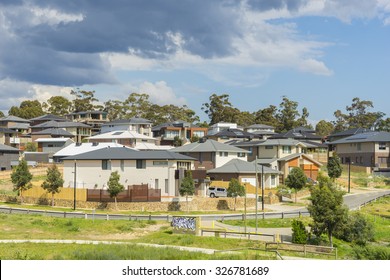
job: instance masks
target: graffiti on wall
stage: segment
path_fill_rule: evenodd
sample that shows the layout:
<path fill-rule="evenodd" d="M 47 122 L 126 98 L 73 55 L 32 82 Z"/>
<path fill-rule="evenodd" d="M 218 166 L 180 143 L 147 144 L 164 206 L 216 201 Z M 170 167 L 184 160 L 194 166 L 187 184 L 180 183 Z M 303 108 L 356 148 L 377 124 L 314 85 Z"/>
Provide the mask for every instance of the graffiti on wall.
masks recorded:
<path fill-rule="evenodd" d="M 195 231 L 196 227 L 196 218 L 192 217 L 173 217 L 172 220 L 171 224 L 174 229 L 177 230 L 191 231 Z"/>

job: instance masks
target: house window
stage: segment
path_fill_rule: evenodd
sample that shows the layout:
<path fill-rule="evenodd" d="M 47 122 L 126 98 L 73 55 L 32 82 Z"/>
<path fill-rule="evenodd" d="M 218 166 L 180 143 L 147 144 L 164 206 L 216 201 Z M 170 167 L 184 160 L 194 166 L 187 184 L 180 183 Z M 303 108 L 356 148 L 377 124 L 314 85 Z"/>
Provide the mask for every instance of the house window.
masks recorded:
<path fill-rule="evenodd" d="M 249 155 L 252 155 L 253 153 L 253 148 L 251 147 L 250 146 L 248 152 L 249 150 Z"/>
<path fill-rule="evenodd" d="M 120 166 L 122 173 L 124 170 L 124 160 L 120 160 Z"/>
<path fill-rule="evenodd" d="M 237 157 L 245 157 L 245 153 L 239 153 L 241 152 L 237 153 Z"/>
<path fill-rule="evenodd" d="M 386 142 L 380 142 L 379 145 L 379 150 L 386 150 Z"/>
<path fill-rule="evenodd" d="M 159 187 L 159 179 L 155 179 L 155 189 L 158 189 Z"/>
<path fill-rule="evenodd" d="M 172 139 L 177 136 L 178 138 L 179 136 L 179 131 L 173 131 L 167 130 L 165 133 L 165 137 L 168 138 L 172 138 Z"/>
<path fill-rule="evenodd" d="M 136 160 L 136 168 L 139 169 L 146 169 L 146 161 L 144 160 Z"/>
<path fill-rule="evenodd" d="M 109 160 L 102 160 L 102 170 L 111 170 L 111 161 Z"/>
<path fill-rule="evenodd" d="M 276 185 L 276 176 L 275 175 L 271 175 L 271 185 L 274 186 Z"/>
<path fill-rule="evenodd" d="M 153 166 L 167 166 L 168 165 L 168 161 L 153 161 Z"/>
<path fill-rule="evenodd" d="M 228 152 L 219 152 L 220 157 L 228 157 Z"/>
<path fill-rule="evenodd" d="M 193 136 L 197 136 L 197 137 L 201 138 L 205 136 L 205 132 L 203 131 L 193 131 Z"/>
<path fill-rule="evenodd" d="M 361 151 L 361 143 L 357 143 L 357 151 Z"/>
<path fill-rule="evenodd" d="M 168 180 L 168 179 L 165 179 L 165 193 L 169 194 L 168 193 L 169 191 Z"/>
<path fill-rule="evenodd" d="M 283 146 L 282 150 L 283 148 L 283 153 L 285 153 L 290 154 L 291 152 L 291 146 Z"/>
<path fill-rule="evenodd" d="M 266 144 L 265 149 L 273 149 L 273 146 L 271 145 L 267 145 Z"/>

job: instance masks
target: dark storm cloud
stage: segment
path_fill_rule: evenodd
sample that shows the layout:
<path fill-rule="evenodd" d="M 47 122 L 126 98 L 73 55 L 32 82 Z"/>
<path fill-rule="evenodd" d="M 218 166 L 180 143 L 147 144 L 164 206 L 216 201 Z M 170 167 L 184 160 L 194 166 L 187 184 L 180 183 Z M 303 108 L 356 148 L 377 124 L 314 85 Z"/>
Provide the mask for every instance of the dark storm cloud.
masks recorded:
<path fill-rule="evenodd" d="M 106 52 L 117 52 L 126 53 L 131 50 L 144 57 L 157 57 L 163 59 L 180 47 L 193 54 L 206 58 L 227 56 L 235 51 L 232 46 L 232 39 L 241 35 L 237 22 L 238 16 L 231 1 L 226 2 L 217 0 L 205 1 L 180 0 L 176 1 L 156 0 L 134 0 L 130 1 L 118 0 L 109 1 L 97 0 L 91 1 L 81 0 L 53 1 L 27 0 L 25 1 L 1 1 L 0 22 L 0 36 L 2 37 L 0 59 L 0 79 L 8 78 L 36 83 L 62 85 L 77 85 L 113 82 L 108 65 L 101 60 L 99 53 Z M 49 11 L 55 11 L 65 16 L 65 20 L 57 20 Z M 172 41 L 172 37 L 178 35 L 182 40 L 179 46 Z M 35 14 L 37 8 L 45 14 L 40 16 Z M 67 16 L 78 16 L 81 18 L 68 20 Z"/>

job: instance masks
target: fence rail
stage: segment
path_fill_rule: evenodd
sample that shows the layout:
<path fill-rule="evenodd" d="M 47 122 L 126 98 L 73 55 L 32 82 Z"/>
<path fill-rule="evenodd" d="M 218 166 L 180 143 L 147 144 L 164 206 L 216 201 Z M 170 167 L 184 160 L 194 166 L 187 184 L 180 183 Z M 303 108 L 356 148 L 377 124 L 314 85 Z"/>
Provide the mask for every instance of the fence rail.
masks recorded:
<path fill-rule="evenodd" d="M 265 247 L 267 251 L 280 251 L 278 250 L 298 252 L 304 253 L 304 257 L 305 256 L 309 253 L 314 254 L 327 255 L 334 256 L 336 260 L 337 258 L 337 248 L 333 247 L 320 246 L 301 244 L 285 243 L 269 242 L 271 243 L 266 243 Z"/>

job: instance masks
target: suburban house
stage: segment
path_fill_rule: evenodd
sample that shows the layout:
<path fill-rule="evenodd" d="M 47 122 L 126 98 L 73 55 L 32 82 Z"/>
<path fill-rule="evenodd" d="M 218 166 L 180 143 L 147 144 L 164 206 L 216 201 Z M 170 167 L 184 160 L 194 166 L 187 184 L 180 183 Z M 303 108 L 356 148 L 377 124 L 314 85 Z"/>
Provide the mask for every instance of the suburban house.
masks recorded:
<path fill-rule="evenodd" d="M 73 187 L 75 184 L 77 188 L 102 189 L 106 189 L 109 178 L 112 172 L 118 171 L 120 178 L 120 183 L 126 186 L 131 185 L 148 184 L 150 188 L 157 189 L 161 189 L 161 195 L 165 197 L 174 197 L 179 195 L 180 178 L 177 175 L 177 170 L 189 170 L 193 169 L 194 164 L 194 159 L 190 157 L 168 151 L 139 151 L 131 149 L 127 147 L 108 147 L 64 158 L 64 182 L 65 187 Z"/>
<path fill-rule="evenodd" d="M 359 166 L 369 167 L 373 170 L 378 170 L 390 168 L 390 132 L 385 132 L 369 131 L 371 132 L 358 133 L 351 136 L 330 142 L 328 144 L 333 151 L 339 156 L 343 164 L 351 164 Z"/>
<path fill-rule="evenodd" d="M 86 138 L 90 136 L 91 136 L 91 130 L 92 128 L 88 125 L 81 123 L 65 121 L 52 121 L 54 120 L 50 121 L 44 122 L 34 126 L 31 126 L 31 134 L 34 135 L 38 135 L 37 132 L 41 132 L 48 129 L 62 129 L 68 132 L 72 135 L 73 135 L 75 143 L 76 142 L 81 142 Z M 33 140 L 36 140 L 36 136 L 32 136 Z"/>
<path fill-rule="evenodd" d="M 207 135 L 212 135 L 224 130 L 229 129 L 237 129 L 239 128 L 236 123 L 218 122 L 220 123 L 216 123 L 210 126 L 208 129 Z"/>
<path fill-rule="evenodd" d="M 220 167 L 206 171 L 211 180 L 225 181 L 229 181 L 233 178 L 237 179 L 241 183 L 249 183 L 253 186 L 256 186 L 256 172 L 258 175 L 258 186 L 260 187 L 263 181 L 262 182 L 263 171 L 264 173 L 264 188 L 276 188 L 279 184 L 279 171 L 266 166 L 256 165 L 256 161 L 250 162 L 244 161 L 240 159 L 233 159 L 221 167 Z"/>
<path fill-rule="evenodd" d="M 20 127 L 25 129 L 27 125 L 27 129 L 28 129 L 30 122 L 29 120 L 14 116 L 10 116 L 12 115 L 6 117 L 0 118 L 0 127 L 5 128 L 14 129 Z"/>
<path fill-rule="evenodd" d="M 261 139 L 266 139 L 276 134 L 274 130 L 274 127 L 272 126 L 261 124 L 254 124 L 244 128 L 244 131 L 254 134 L 260 137 L 257 137 Z"/>
<path fill-rule="evenodd" d="M 30 119 L 30 126 L 37 126 L 37 125 L 51 121 L 58 122 L 63 122 L 68 121 L 66 118 L 59 116 L 51 114 L 47 114 L 34 118 Z"/>
<path fill-rule="evenodd" d="M 50 128 L 35 132 L 33 132 L 31 133 L 31 137 L 32 141 L 34 141 L 39 138 L 64 138 L 62 137 L 70 138 L 74 138 L 75 136 L 71 133 L 61 128 Z"/>
<path fill-rule="evenodd" d="M 6 145 L 0 144 L 0 169 L 1 171 L 6 170 L 11 170 L 11 162 L 14 161 L 18 161 L 19 159 L 19 150 L 17 149 Z"/>
<path fill-rule="evenodd" d="M 0 128 L 0 144 L 9 145 L 11 145 L 12 142 L 16 142 L 14 140 L 16 137 L 16 132 L 10 129 L 6 128 Z"/>
<path fill-rule="evenodd" d="M 91 127 L 91 131 L 92 135 L 99 133 L 100 133 L 101 129 L 101 126 L 109 121 L 107 117 L 108 112 L 100 111 L 84 111 L 82 112 L 76 112 L 69 114 L 66 115 L 66 118 L 72 122 L 76 122 L 83 123 Z"/>
<path fill-rule="evenodd" d="M 258 163 L 263 164 L 273 169 L 281 171 L 283 175 L 280 181 L 283 181 L 288 175 L 292 167 L 301 167 L 307 176 L 315 180 L 317 177 L 319 168 L 323 165 L 319 161 L 315 160 L 311 154 L 306 154 L 307 150 L 311 146 L 307 143 L 291 139 L 266 139 L 268 140 L 256 141 L 245 141 L 233 144 L 236 146 L 245 149 L 249 152 L 248 157 L 248 161 L 252 161 L 258 159 Z"/>
<path fill-rule="evenodd" d="M 149 120 L 142 118 L 132 118 L 128 119 L 124 119 L 112 121 L 105 123 L 101 125 L 101 134 L 114 131 L 122 131 L 126 130 L 138 133 L 147 136 L 152 136 L 152 122 Z"/>
<path fill-rule="evenodd" d="M 34 141 L 38 144 L 38 152 L 46 153 L 49 154 L 49 159 L 53 159 L 53 155 L 65 147 L 75 142 L 72 139 L 68 138 L 39 138 Z"/>
<path fill-rule="evenodd" d="M 135 147 L 137 143 L 147 143 L 154 144 L 156 143 L 156 139 L 152 137 L 141 134 L 134 131 L 124 130 L 120 131 L 112 131 L 100 134 L 95 135 L 88 138 L 88 141 L 92 143 L 116 143 L 130 147 L 134 148 Z"/>
<path fill-rule="evenodd" d="M 223 130 L 214 134 L 209 134 L 205 137 L 213 140 L 224 143 L 230 141 L 238 140 L 242 140 L 246 139 L 247 140 L 251 140 L 257 138 L 257 139 L 262 138 L 262 137 L 263 136 L 243 131 L 243 130 L 238 129 L 232 129 L 228 128 L 230 129 Z"/>
<path fill-rule="evenodd" d="M 292 139 L 300 141 L 309 141 L 321 143 L 323 137 L 320 136 L 315 134 L 315 130 L 304 127 L 298 127 L 285 132 L 273 135 L 271 138 L 274 139 Z"/>
<path fill-rule="evenodd" d="M 202 140 L 175 148 L 169 151 L 175 152 L 195 158 L 195 170 L 208 170 L 220 167 L 230 161 L 230 160 L 239 158 L 245 161 L 247 160 L 247 155 L 248 151 L 237 147 L 221 143 L 214 140 L 209 139 L 205 140 Z"/>
<path fill-rule="evenodd" d="M 194 137 L 201 138 L 205 136 L 207 132 L 207 128 L 200 127 L 191 123 L 183 121 L 176 121 L 172 122 L 168 122 L 152 127 L 153 137 L 160 139 L 160 145 L 173 145 L 174 143 L 175 137 L 177 137 L 183 141 L 183 143 L 187 143 Z"/>
<path fill-rule="evenodd" d="M 326 140 L 329 142 L 331 142 L 344 138 L 358 134 L 363 133 L 371 132 L 373 131 L 365 128 L 353 128 L 347 130 L 334 133 L 328 136 Z"/>

